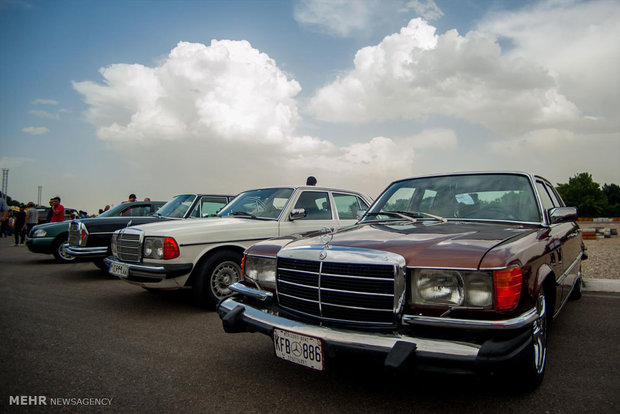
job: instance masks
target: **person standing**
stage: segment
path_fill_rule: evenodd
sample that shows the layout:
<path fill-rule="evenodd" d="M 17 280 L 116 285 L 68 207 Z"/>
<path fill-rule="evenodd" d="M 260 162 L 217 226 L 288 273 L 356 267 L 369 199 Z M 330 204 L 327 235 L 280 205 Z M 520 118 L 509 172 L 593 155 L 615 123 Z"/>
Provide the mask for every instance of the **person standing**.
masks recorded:
<path fill-rule="evenodd" d="M 29 202 L 27 205 L 26 216 L 26 236 L 28 236 L 33 227 L 38 224 L 38 213 L 33 202 Z"/>
<path fill-rule="evenodd" d="M 14 246 L 18 246 L 21 244 L 23 245 L 25 241 L 26 216 L 25 208 L 23 204 L 20 207 L 19 211 L 14 214 L 15 219 L 13 227 L 14 231 L 14 236 L 15 242 Z"/>
<path fill-rule="evenodd" d="M 61 200 L 60 197 L 56 196 L 50 200 L 50 205 L 52 209 L 52 216 L 50 221 L 53 222 L 60 222 L 64 221 L 65 210 L 64 206 L 60 204 Z"/>
<path fill-rule="evenodd" d="M 3 198 L 0 197 L 0 228 L 1 226 L 0 235 L 1 237 L 5 237 L 8 233 L 8 221 L 9 211 L 8 206 Z"/>

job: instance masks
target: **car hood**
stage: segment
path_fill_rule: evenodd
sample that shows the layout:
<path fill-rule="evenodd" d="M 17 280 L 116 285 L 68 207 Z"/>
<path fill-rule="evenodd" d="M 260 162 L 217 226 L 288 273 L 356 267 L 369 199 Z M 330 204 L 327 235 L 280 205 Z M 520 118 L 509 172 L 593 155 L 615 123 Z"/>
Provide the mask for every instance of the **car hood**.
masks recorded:
<path fill-rule="evenodd" d="M 211 218 L 183 219 L 132 226 L 131 229 L 140 229 L 148 236 L 167 236 L 174 237 L 179 244 L 207 243 L 213 243 L 236 240 L 247 240 L 264 239 L 270 237 L 276 237 L 278 233 L 278 221 L 272 220 L 260 220 L 245 218 L 223 217 L 215 217 Z"/>
<path fill-rule="evenodd" d="M 44 230 L 47 232 L 48 236 L 55 235 L 62 232 L 67 231 L 70 221 L 65 221 L 61 222 L 51 222 L 37 225 L 33 227 L 33 230 Z"/>
<path fill-rule="evenodd" d="M 442 223 L 434 222 L 423 222 L 419 223 L 384 223 L 362 224 L 334 234 L 328 245 L 348 248 L 371 249 L 395 253 L 404 257 L 409 267 L 429 267 L 477 269 L 486 253 L 491 249 L 511 239 L 519 238 L 536 230 L 536 227 L 518 225 L 491 223 L 449 222 Z M 289 243 L 285 248 L 298 248 L 303 246 L 324 244 L 328 238 L 318 236 L 308 239 L 302 239 Z"/>
<path fill-rule="evenodd" d="M 82 222 L 90 233 L 110 232 L 124 227 L 147 223 L 171 220 L 171 218 L 160 216 L 114 216 L 112 217 L 102 217 L 85 219 L 81 219 L 78 221 Z"/>

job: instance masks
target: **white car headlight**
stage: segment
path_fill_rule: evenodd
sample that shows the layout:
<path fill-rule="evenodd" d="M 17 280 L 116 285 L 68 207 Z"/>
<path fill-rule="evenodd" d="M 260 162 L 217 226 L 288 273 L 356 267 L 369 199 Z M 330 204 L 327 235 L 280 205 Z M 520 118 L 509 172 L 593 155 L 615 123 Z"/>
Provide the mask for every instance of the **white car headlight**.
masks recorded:
<path fill-rule="evenodd" d="M 113 235 L 111 241 L 111 249 L 112 255 L 118 257 L 117 250 L 117 244 L 118 234 L 116 233 L 114 234 Z"/>
<path fill-rule="evenodd" d="M 33 236 L 34 238 L 39 237 L 44 237 L 48 234 L 47 233 L 46 231 L 42 229 L 37 229 L 39 230 L 34 231 Z"/>
<path fill-rule="evenodd" d="M 421 305 L 459 307 L 491 307 L 493 298 L 493 282 L 492 275 L 488 272 L 424 269 L 413 270 L 410 286 L 409 303 L 415 305 Z"/>
<path fill-rule="evenodd" d="M 171 237 L 145 237 L 143 247 L 143 258 L 148 258 L 162 260 L 173 259 L 180 256 L 180 249 L 175 239 Z"/>
<path fill-rule="evenodd" d="M 268 288 L 275 289 L 276 285 L 276 258 L 271 258 L 247 255 L 244 257 L 244 277 L 253 282 L 261 288 Z"/>

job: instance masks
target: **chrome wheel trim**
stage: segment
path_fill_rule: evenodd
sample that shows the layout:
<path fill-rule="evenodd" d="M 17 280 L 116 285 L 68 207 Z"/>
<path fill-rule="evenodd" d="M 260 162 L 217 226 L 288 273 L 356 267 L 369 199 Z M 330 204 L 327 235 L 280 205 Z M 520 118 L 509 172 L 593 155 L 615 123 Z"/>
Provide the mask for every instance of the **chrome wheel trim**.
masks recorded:
<path fill-rule="evenodd" d="M 64 244 L 66 243 L 60 243 L 58 246 L 57 250 L 58 254 L 63 260 L 64 261 L 73 261 L 77 258 L 66 253 L 65 247 Z"/>
<path fill-rule="evenodd" d="M 537 301 L 538 318 L 534 321 L 532 334 L 533 336 L 533 361 L 535 370 L 538 375 L 542 374 L 545 368 L 547 347 L 547 326 L 546 303 L 544 295 L 542 292 Z"/>
<path fill-rule="evenodd" d="M 229 288 L 230 285 L 240 280 L 241 278 L 241 274 L 240 267 L 234 261 L 225 261 L 218 264 L 212 271 L 210 283 L 211 290 L 216 298 L 221 299 L 231 294 L 232 292 Z"/>

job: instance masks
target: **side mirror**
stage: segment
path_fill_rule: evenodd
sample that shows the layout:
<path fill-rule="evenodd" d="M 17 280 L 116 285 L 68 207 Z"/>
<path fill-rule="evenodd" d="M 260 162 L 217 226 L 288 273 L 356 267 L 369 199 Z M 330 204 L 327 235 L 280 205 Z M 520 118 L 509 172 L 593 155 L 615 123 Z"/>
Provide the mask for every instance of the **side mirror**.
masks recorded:
<path fill-rule="evenodd" d="M 362 217 L 366 214 L 367 210 L 358 210 L 356 216 L 358 221 L 362 219 Z"/>
<path fill-rule="evenodd" d="M 289 215 L 290 220 L 294 220 L 299 219 L 306 217 L 306 212 L 304 208 L 297 208 L 299 209 L 295 209 L 291 210 L 290 217 Z"/>
<path fill-rule="evenodd" d="M 552 208 L 548 210 L 549 217 L 552 224 L 566 222 L 576 221 L 578 217 L 577 211 L 577 207 L 559 207 L 555 208 Z"/>

